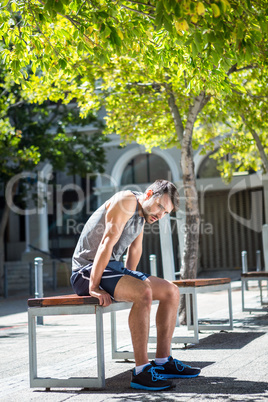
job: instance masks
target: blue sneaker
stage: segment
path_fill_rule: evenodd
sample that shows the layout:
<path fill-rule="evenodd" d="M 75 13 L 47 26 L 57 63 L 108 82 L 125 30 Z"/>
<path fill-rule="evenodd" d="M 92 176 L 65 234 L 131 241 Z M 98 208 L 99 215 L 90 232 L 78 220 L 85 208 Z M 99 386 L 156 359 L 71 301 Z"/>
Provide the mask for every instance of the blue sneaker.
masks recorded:
<path fill-rule="evenodd" d="M 200 374 L 201 370 L 200 368 L 192 367 L 186 365 L 180 361 L 169 356 L 168 360 L 169 361 L 162 365 L 158 365 L 153 361 L 152 360 L 152 365 L 156 371 L 161 372 L 161 377 L 164 378 L 191 378 L 196 377 Z"/>
<path fill-rule="evenodd" d="M 172 381 L 165 380 L 156 370 L 151 364 L 147 364 L 149 365 L 145 366 L 142 372 L 136 375 L 135 373 L 135 369 L 133 370 L 131 382 L 130 386 L 133 388 L 138 389 L 153 391 L 157 391 L 166 390 L 174 387 L 176 385 L 173 385 Z M 161 371 L 161 367 L 160 370 L 158 371 Z"/>

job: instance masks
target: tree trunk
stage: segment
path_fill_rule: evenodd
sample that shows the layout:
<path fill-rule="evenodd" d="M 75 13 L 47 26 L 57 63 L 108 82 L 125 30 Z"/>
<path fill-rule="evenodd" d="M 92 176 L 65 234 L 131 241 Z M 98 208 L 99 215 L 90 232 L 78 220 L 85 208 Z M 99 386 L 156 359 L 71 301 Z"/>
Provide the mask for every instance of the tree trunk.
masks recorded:
<path fill-rule="evenodd" d="M 199 243 L 199 232 L 200 220 L 198 200 L 198 195 L 196 185 L 194 166 L 193 158 L 192 139 L 193 128 L 197 114 L 194 108 L 198 106 L 197 101 L 195 101 L 194 105 L 191 107 L 185 128 L 181 151 L 181 166 L 183 174 L 183 178 L 185 201 L 185 205 L 186 221 L 184 237 L 184 251 L 182 261 L 182 265 L 180 271 L 181 275 L 181 279 L 192 279 L 196 278 L 197 270 Z M 185 295 L 181 300 L 179 308 L 180 324 L 186 324 L 186 316 Z"/>
<path fill-rule="evenodd" d="M 196 278 L 197 272 L 198 253 L 199 247 L 199 232 L 200 220 L 198 200 L 198 196 L 195 177 L 193 157 L 192 140 L 193 128 L 198 114 L 208 101 L 210 98 L 202 91 L 199 96 L 195 98 L 193 103 L 190 107 L 185 129 L 183 129 L 179 111 L 175 101 L 175 98 L 171 88 L 169 86 L 169 105 L 174 121 L 177 135 L 182 145 L 181 152 L 181 166 L 183 174 L 183 182 L 184 186 L 186 222 L 184 236 L 185 240 L 184 245 L 184 252 L 182 258 L 182 265 L 180 271 L 181 275 L 181 279 L 192 279 Z M 180 316 L 180 322 L 185 325 L 186 321 L 185 297 L 181 297 L 179 312 Z"/>

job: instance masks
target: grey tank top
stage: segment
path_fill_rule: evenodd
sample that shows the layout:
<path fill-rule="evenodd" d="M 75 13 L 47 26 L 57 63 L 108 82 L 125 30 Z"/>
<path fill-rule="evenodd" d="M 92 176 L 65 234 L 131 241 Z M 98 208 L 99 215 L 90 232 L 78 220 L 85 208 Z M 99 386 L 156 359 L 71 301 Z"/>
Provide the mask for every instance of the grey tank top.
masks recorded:
<path fill-rule="evenodd" d="M 86 223 L 82 231 L 75 249 L 72 260 L 72 270 L 76 271 L 87 265 L 94 260 L 98 247 L 102 239 L 105 228 L 105 217 L 107 211 L 104 204 L 96 210 Z M 144 224 L 144 218 L 138 215 L 138 199 L 136 209 L 136 210 L 132 217 L 128 220 L 118 241 L 113 248 L 112 254 L 110 260 L 113 261 L 119 261 L 125 250 L 136 238 L 142 231 Z M 141 192 L 131 191 L 137 197 L 142 194 Z"/>

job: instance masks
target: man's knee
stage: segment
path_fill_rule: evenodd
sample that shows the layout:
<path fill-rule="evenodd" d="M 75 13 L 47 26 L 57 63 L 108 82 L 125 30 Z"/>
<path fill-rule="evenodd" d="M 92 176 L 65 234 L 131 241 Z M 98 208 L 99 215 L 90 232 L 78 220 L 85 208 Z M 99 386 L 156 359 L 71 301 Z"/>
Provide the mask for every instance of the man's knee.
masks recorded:
<path fill-rule="evenodd" d="M 179 304 L 180 297 L 180 294 L 178 286 L 177 286 L 174 284 L 172 284 L 174 295 L 174 297 Z"/>
<path fill-rule="evenodd" d="M 174 284 L 170 282 L 168 286 L 167 287 L 166 294 L 166 298 L 171 301 L 178 304 L 180 299 L 180 295 L 179 288 Z"/>
<path fill-rule="evenodd" d="M 146 282 L 142 282 L 142 285 L 139 290 L 135 296 L 135 298 L 134 302 L 139 302 L 145 305 L 151 305 L 153 299 L 153 295 L 151 287 Z"/>

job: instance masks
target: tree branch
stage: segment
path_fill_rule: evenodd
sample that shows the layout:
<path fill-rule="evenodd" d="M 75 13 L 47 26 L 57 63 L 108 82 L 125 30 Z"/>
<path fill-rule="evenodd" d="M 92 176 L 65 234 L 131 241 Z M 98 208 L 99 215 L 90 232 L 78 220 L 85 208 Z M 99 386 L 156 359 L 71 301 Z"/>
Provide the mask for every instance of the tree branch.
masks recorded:
<path fill-rule="evenodd" d="M 73 24 L 75 28 L 79 30 L 79 26 L 76 24 L 78 24 L 77 22 L 73 20 L 74 19 L 66 15 L 64 15 L 59 13 L 59 15 L 60 15 L 65 18 Z M 83 36 L 95 46 L 100 47 L 102 50 L 103 48 L 99 45 L 97 44 L 90 38 L 84 33 L 83 32 Z"/>
<path fill-rule="evenodd" d="M 19 101 L 9 106 L 8 109 L 12 109 L 11 108 L 23 105 L 25 102 L 26 101 Z"/>
<path fill-rule="evenodd" d="M 183 140 L 184 130 L 184 129 L 180 113 L 179 111 L 171 84 L 164 84 L 166 90 L 168 94 L 168 104 L 174 121 L 176 133 L 181 144 Z"/>
<path fill-rule="evenodd" d="M 83 4 L 81 5 L 76 14 L 77 15 L 78 15 L 80 11 L 83 7 L 84 5 L 87 1 L 88 0 L 84 0 Z"/>
<path fill-rule="evenodd" d="M 124 8 L 132 12 L 140 14 L 150 18 L 154 20 L 155 20 L 155 17 L 151 16 L 151 15 L 138 10 L 133 9 L 124 5 L 120 4 L 120 7 Z"/>
<path fill-rule="evenodd" d="M 208 102 L 210 100 L 211 96 L 205 94 L 205 91 L 201 91 L 199 95 L 195 98 L 193 104 L 190 106 L 186 124 L 185 131 L 187 137 L 188 137 L 187 141 L 191 143 L 194 124 L 196 120 L 198 115 L 200 112 Z"/>
<path fill-rule="evenodd" d="M 244 115 L 243 114 L 239 115 L 241 116 L 242 120 L 249 131 L 253 137 L 255 141 L 260 154 L 261 159 L 265 169 L 266 173 L 268 173 L 268 159 L 263 146 L 257 133 L 248 123 Z"/>
<path fill-rule="evenodd" d="M 6 89 L 4 89 L 0 95 L 0 98 L 9 92 L 8 91 L 7 89 Z"/>
<path fill-rule="evenodd" d="M 227 75 L 227 76 L 231 75 L 235 70 L 236 72 L 237 63 L 235 64 L 228 70 Z"/>
<path fill-rule="evenodd" d="M 51 43 L 50 41 L 42 31 L 35 17 L 35 15 L 31 7 L 30 1 L 28 1 L 28 5 L 35 22 L 39 32 L 43 35 L 46 40 L 52 48 L 57 57 L 60 57 L 60 54 L 58 52 Z"/>
<path fill-rule="evenodd" d="M 135 4 L 143 5 L 147 7 L 150 7 L 155 9 L 157 7 L 149 3 L 145 3 L 133 0 L 128 0 L 128 2 Z"/>
<path fill-rule="evenodd" d="M 7 4 L 5 6 L 1 7 L 0 6 L 0 10 L 4 9 L 4 8 L 8 7 L 8 6 L 11 1 L 12 0 L 9 0 Z"/>
<path fill-rule="evenodd" d="M 184 75 L 184 79 L 185 89 L 187 89 L 188 84 L 187 83 L 186 72 L 184 69 L 183 73 Z"/>
<path fill-rule="evenodd" d="M 227 73 L 228 76 L 235 72 L 238 72 L 246 70 L 258 68 L 260 66 L 256 65 L 250 65 L 237 69 L 237 64 L 236 64 L 232 66 Z"/>
<path fill-rule="evenodd" d="M 62 14 L 57 12 L 57 14 L 66 19 L 77 29 L 79 30 L 79 22 L 77 22 L 71 17 L 67 15 Z M 103 48 L 99 45 L 97 44 L 84 33 L 83 32 L 83 36 L 95 46 L 100 47 L 102 50 Z M 45 4 L 40 0 L 37 1 L 43 5 Z M 39 24 L 37 24 L 39 31 L 44 35 L 40 29 L 38 25 Z M 81 5 L 80 10 L 85 3 L 85 1 L 82 6 Z M 52 47 L 54 49 L 52 45 L 50 44 Z M 30 1 L 29 2 L 30 4 Z"/>

